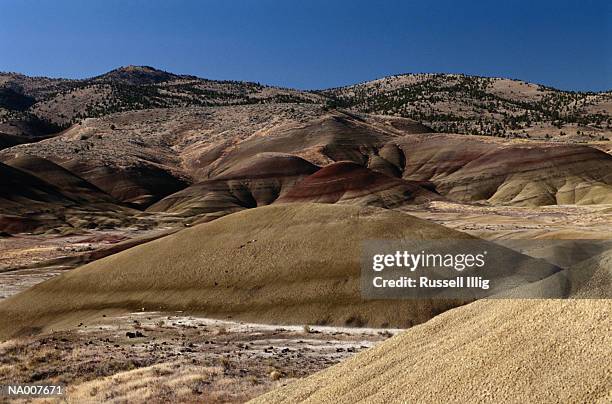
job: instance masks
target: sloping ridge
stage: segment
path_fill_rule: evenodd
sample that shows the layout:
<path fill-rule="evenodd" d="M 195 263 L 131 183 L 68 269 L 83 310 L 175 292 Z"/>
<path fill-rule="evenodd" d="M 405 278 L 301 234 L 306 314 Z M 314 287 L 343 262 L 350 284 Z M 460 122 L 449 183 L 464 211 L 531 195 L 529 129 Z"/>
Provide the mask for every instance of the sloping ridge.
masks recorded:
<path fill-rule="evenodd" d="M 61 189 L 62 194 L 67 196 L 76 201 L 91 202 L 109 202 L 116 203 L 116 200 L 98 188 L 59 165 L 46 159 L 32 156 L 24 156 L 4 161 L 4 163 L 18 169 L 28 173 Z"/>
<path fill-rule="evenodd" d="M 262 207 L 232 214 L 211 222 L 195 226 L 88 264 L 33 287 L 0 303 L 0 338 L 80 323 L 91 314 L 106 310 L 154 310 L 165 311 L 182 310 L 215 317 L 231 316 L 240 319 L 270 323 L 315 324 L 389 327 L 406 327 L 426 321 L 439 313 L 464 302 L 443 300 L 362 300 L 360 284 L 362 242 L 373 239 L 450 239 L 473 238 L 465 234 L 398 212 L 383 209 L 342 205 L 312 204 L 288 204 Z M 539 273 L 538 268 L 549 274 L 550 266 L 539 267 L 535 262 L 532 273 Z"/>
<path fill-rule="evenodd" d="M 93 185 L 64 168 L 48 160 L 36 157 L 25 156 L 0 163 L 0 230 L 9 233 L 60 231 L 60 228 L 71 229 L 84 227 L 91 228 L 120 223 L 127 224 L 126 220 L 135 213 L 132 210 L 120 204 L 116 200 Z"/>
<path fill-rule="evenodd" d="M 480 138 L 437 134 L 428 136 L 408 136 L 394 141 L 403 152 L 405 159 L 402 175 L 404 179 L 433 182 L 440 193 L 450 199 L 463 202 L 487 201 L 493 204 L 504 204 L 520 206 L 535 206 L 561 204 L 601 204 L 612 203 L 612 156 L 595 148 L 579 145 L 529 144 L 506 144 L 496 140 L 485 141 Z"/>
<path fill-rule="evenodd" d="M 70 204 L 75 202 L 65 196 L 58 188 L 39 178 L 27 172 L 0 162 L 0 201 L 4 201 L 0 204 L 0 208 L 14 203 L 21 204 L 25 204 L 33 202 L 39 202 L 65 204 Z"/>
<path fill-rule="evenodd" d="M 188 184 L 186 180 L 174 175 L 167 170 L 154 164 L 143 162 L 139 165 L 126 167 L 106 165 L 76 159 L 65 162 L 61 164 L 72 172 L 85 179 L 100 189 L 122 202 L 141 207 L 146 207 L 168 195 L 185 188 Z"/>
<path fill-rule="evenodd" d="M 215 177 L 244 160 L 263 152 L 287 153 L 299 156 L 317 165 L 324 165 L 334 161 L 352 161 L 362 165 L 366 165 L 371 154 L 375 154 L 377 149 L 401 133 L 425 133 L 432 130 L 422 125 L 416 124 L 411 126 L 406 124 L 405 132 L 400 132 L 390 125 L 385 126 L 374 121 L 370 122 L 357 116 L 336 111 L 303 124 L 277 128 L 265 136 L 254 136 L 240 143 L 230 149 L 212 165 L 202 170 L 199 176 Z"/>
<path fill-rule="evenodd" d="M 612 379 L 610 375 L 610 358 L 612 354 L 612 334 L 609 320 L 612 316 L 612 300 L 598 298 L 610 295 L 612 275 L 612 250 L 583 263 L 594 276 L 578 288 L 574 296 L 596 298 L 583 300 L 481 300 L 446 312 L 344 362 L 255 399 L 253 403 L 303 402 L 314 403 L 358 403 L 421 402 L 425 403 L 506 402 L 609 402 L 612 397 Z"/>
<path fill-rule="evenodd" d="M 55 186 L 25 171 L 0 163 L 0 231 L 10 233 L 17 233 L 33 231 L 42 227 L 52 228 L 63 223 L 55 216 L 46 213 L 50 211 L 62 210 L 70 206 L 77 205 L 77 202 L 64 194 Z"/>
<path fill-rule="evenodd" d="M 147 211 L 176 213 L 186 216 L 206 215 L 206 219 L 217 218 L 236 211 L 270 204 L 288 189 L 305 177 L 317 171 L 318 167 L 299 157 L 281 153 L 261 153 L 240 162 L 216 178 L 200 182 L 168 196 L 149 207 Z"/>
<path fill-rule="evenodd" d="M 396 178 L 374 171 L 352 162 L 337 162 L 325 167 L 301 181 L 278 199 L 276 203 L 306 202 L 329 203 L 336 203 L 341 202 L 392 208 L 408 203 L 419 203 L 443 199 L 441 196 L 422 187 L 419 183 Z"/>

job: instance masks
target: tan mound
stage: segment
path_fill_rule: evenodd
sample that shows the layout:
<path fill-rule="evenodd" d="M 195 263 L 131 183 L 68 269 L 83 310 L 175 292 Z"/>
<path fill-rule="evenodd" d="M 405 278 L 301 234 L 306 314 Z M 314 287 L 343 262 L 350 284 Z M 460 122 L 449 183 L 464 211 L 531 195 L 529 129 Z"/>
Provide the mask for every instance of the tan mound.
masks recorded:
<path fill-rule="evenodd" d="M 377 403 L 467 403 L 478 402 L 499 403 L 608 402 L 612 396 L 612 379 L 610 361 L 612 355 L 611 300 L 482 300 L 440 315 L 346 361 L 305 379 L 290 384 L 256 399 L 254 403 L 354 403 L 358 402 Z"/>
<path fill-rule="evenodd" d="M 574 265 L 571 269 L 573 275 L 572 279 L 574 284 L 572 291 L 572 295 L 578 298 L 583 298 L 612 299 L 612 249 L 599 255 Z"/>
<path fill-rule="evenodd" d="M 392 208 L 408 203 L 422 203 L 444 198 L 422 187 L 418 183 L 395 178 L 369 169 L 352 162 L 339 162 L 327 166 L 301 181 L 276 201 L 280 203 L 301 202 L 336 203 L 341 202 Z"/>
<path fill-rule="evenodd" d="M 48 329 L 58 324 L 76 325 L 90 313 L 106 309 L 147 310 L 187 310 L 211 316 L 228 316 L 271 323 L 364 325 L 379 326 L 408 326 L 425 321 L 455 304 L 448 302 L 414 301 L 365 301 L 361 299 L 359 283 L 361 244 L 365 239 L 465 238 L 469 236 L 402 213 L 379 209 L 340 205 L 312 204 L 288 204 L 267 206 L 233 214 L 209 223 L 203 224 L 96 261 L 38 285 L 0 303 L 0 336 L 5 337 L 24 332 Z"/>

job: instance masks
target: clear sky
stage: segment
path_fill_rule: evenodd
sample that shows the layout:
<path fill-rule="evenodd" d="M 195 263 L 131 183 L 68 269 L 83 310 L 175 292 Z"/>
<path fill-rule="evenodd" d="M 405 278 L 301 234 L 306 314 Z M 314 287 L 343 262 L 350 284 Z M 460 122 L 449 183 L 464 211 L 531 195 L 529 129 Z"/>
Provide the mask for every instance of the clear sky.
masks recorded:
<path fill-rule="evenodd" d="M 177 73 L 192 74 L 207 78 L 257 81 L 261 83 L 309 89 L 345 85 L 393 74 L 412 72 L 450 72 L 516 78 L 571 90 L 612 90 L 612 5 L 610 0 L 368 0 L 96 0 L 0 0 L 0 70 L 55 77 L 82 78 L 97 75 L 122 65 L 148 65 Z"/>

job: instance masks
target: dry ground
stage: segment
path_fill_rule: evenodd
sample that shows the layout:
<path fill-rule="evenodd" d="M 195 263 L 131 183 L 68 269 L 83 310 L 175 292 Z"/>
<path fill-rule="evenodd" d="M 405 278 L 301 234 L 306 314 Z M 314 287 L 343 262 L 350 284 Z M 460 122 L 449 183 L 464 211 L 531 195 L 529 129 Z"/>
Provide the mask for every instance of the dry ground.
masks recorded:
<path fill-rule="evenodd" d="M 162 313 L 143 312 L 127 314 L 94 324 L 85 324 L 75 329 L 0 343 L 0 385 L 12 383 L 61 384 L 67 387 L 66 401 L 75 403 L 98 402 L 242 402 L 285 384 L 292 379 L 303 377 L 330 366 L 395 334 L 397 330 L 350 329 L 326 327 L 284 326 L 268 326 L 188 317 L 180 313 Z"/>
<path fill-rule="evenodd" d="M 72 331 L 60 331 L 6 342 L 0 345 L 0 385 L 10 382 L 35 383 L 62 383 L 68 387 L 67 402 L 164 402 L 171 401 L 242 402 L 329 367 L 390 336 L 394 331 L 313 327 L 316 332 L 308 333 L 300 326 L 263 326 L 186 317 L 181 313 L 133 313 L 111 318 L 110 311 L 107 320 L 96 324 L 85 324 Z M 410 214 L 488 239 L 527 238 L 612 238 L 612 206 L 555 206 L 535 208 L 499 207 L 433 202 L 427 206 L 410 209 Z M 80 255 L 136 235 L 125 231 L 110 231 L 81 236 L 23 236 L 0 239 L 2 263 L 5 270 L 38 261 L 43 262 L 64 255 Z M 37 269 L 0 272 L 1 295 L 9 295 L 62 272 L 43 265 Z M 142 337 L 129 338 L 127 333 L 143 333 Z"/>
<path fill-rule="evenodd" d="M 172 226 L 162 226 L 158 228 L 140 228 L 134 227 L 109 230 L 88 230 L 75 235 L 60 236 L 51 234 L 20 234 L 9 237 L 0 237 L 0 300 L 17 293 L 45 280 L 49 279 L 90 260 L 96 254 L 103 254 L 105 250 L 109 250 L 113 248 L 121 249 L 121 246 L 171 231 Z"/>
<path fill-rule="evenodd" d="M 426 206 L 405 207 L 405 211 L 410 214 L 487 240 L 506 239 L 612 239 L 612 205 L 560 205 L 535 207 L 495 206 L 434 201 Z"/>

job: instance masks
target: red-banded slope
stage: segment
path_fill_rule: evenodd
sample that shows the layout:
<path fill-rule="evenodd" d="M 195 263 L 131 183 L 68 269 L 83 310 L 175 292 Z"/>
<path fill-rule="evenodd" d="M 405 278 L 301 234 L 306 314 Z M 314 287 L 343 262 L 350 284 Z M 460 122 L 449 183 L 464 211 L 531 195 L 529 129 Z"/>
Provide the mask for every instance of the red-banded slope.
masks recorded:
<path fill-rule="evenodd" d="M 0 161 L 24 155 L 40 156 L 59 164 L 121 201 L 146 207 L 193 184 L 222 179 L 226 172 L 232 172 L 263 153 L 281 153 L 301 158 L 318 167 L 341 161 L 350 161 L 377 172 L 410 181 L 430 182 L 442 196 L 455 201 L 535 206 L 553 204 L 588 204 L 611 203 L 610 172 L 612 156 L 595 148 L 583 145 L 507 140 L 497 138 L 431 133 L 430 128 L 404 118 L 352 114 L 340 111 L 325 111 L 318 106 L 301 104 L 277 104 L 171 110 L 153 110 L 125 113 L 85 122 L 54 138 L 31 144 L 16 146 L 0 151 Z M 187 192 L 189 198 L 231 193 L 221 181 L 201 184 Z M 239 206 L 253 206 L 253 201 L 246 203 L 242 197 L 220 202 L 232 211 Z M 271 173 L 268 177 L 279 176 L 275 181 L 282 181 L 283 173 Z M 254 204 L 268 203 L 274 198 L 266 197 Z M 283 193 L 293 184 L 283 183 Z M 166 200 L 157 210 L 170 206 Z M 274 194 L 279 197 L 278 185 L 274 185 Z"/>
<path fill-rule="evenodd" d="M 389 140 L 410 133 L 425 133 L 430 129 L 407 119 L 384 117 L 361 117 L 339 112 L 329 112 L 320 117 L 302 123 L 292 122 L 276 126 L 237 142 L 221 144 L 218 150 L 207 149 L 203 158 L 191 157 L 191 174 L 197 178 L 210 178 L 169 196 L 150 207 L 149 211 L 162 211 L 193 215 L 206 214 L 208 218 L 215 218 L 234 211 L 272 203 L 318 169 L 313 163 L 323 164 L 346 159 L 356 162 L 351 166 L 356 171 L 352 176 L 345 173 L 336 179 L 349 187 L 346 201 L 358 194 L 365 197 L 351 202 L 381 206 L 390 206 L 414 201 L 415 197 L 428 195 L 432 199 L 440 198 L 416 185 L 365 169 L 358 174 L 358 164 L 368 165 L 373 169 L 391 175 L 398 175 L 397 169 L 385 157 L 395 162 L 393 152 L 382 146 Z M 333 167 L 325 170 L 323 175 L 329 180 L 338 173 Z M 315 201 L 319 199 L 315 194 L 300 201 Z M 379 155 L 378 150 L 381 146 L 384 150 Z M 375 185 L 376 189 L 369 189 L 369 185 Z M 360 191 L 356 188 L 365 187 Z"/>
<path fill-rule="evenodd" d="M 418 181 L 431 181 L 440 193 L 452 200 L 464 202 L 486 201 L 493 204 L 508 204 L 522 206 L 535 206 L 559 204 L 591 204 L 612 203 L 612 156 L 595 148 L 579 145 L 538 144 L 491 141 L 482 138 L 440 134 L 438 135 L 405 137 L 396 142 L 404 157 L 403 178 Z"/>
<path fill-rule="evenodd" d="M 346 203 L 377 206 L 387 208 L 394 208 L 409 203 L 423 203 L 444 198 L 425 188 L 419 183 L 396 178 L 374 171 L 352 162 L 337 162 L 325 167 L 301 181 L 275 201 L 279 203 L 304 202 L 333 203 Z"/>
<path fill-rule="evenodd" d="M 214 179 L 202 181 L 164 198 L 147 209 L 148 211 L 178 213 L 184 216 L 206 215 L 207 220 L 240 210 L 271 204 L 288 189 L 305 177 L 317 171 L 318 167 L 296 156 L 278 153 L 260 153 L 237 164 Z"/>
<path fill-rule="evenodd" d="M 253 136 L 233 146 L 226 149 L 223 155 L 203 170 L 202 175 L 213 177 L 220 175 L 241 161 L 263 152 L 274 152 L 294 154 L 318 165 L 326 165 L 332 162 L 347 160 L 366 165 L 371 155 L 393 138 L 407 134 L 426 133 L 432 131 L 427 127 L 407 119 L 359 116 L 336 111 L 314 119 L 302 124 L 295 124 L 278 127 L 271 130 L 264 136 Z"/>
<path fill-rule="evenodd" d="M 7 164 L 0 163 L 0 230 L 9 233 L 32 232 L 40 232 L 52 229 L 57 231 L 61 228 L 91 228 L 113 226 L 127 223 L 134 212 L 119 203 L 113 198 L 67 170 L 47 160 L 31 157 L 24 157 L 8 161 Z"/>

